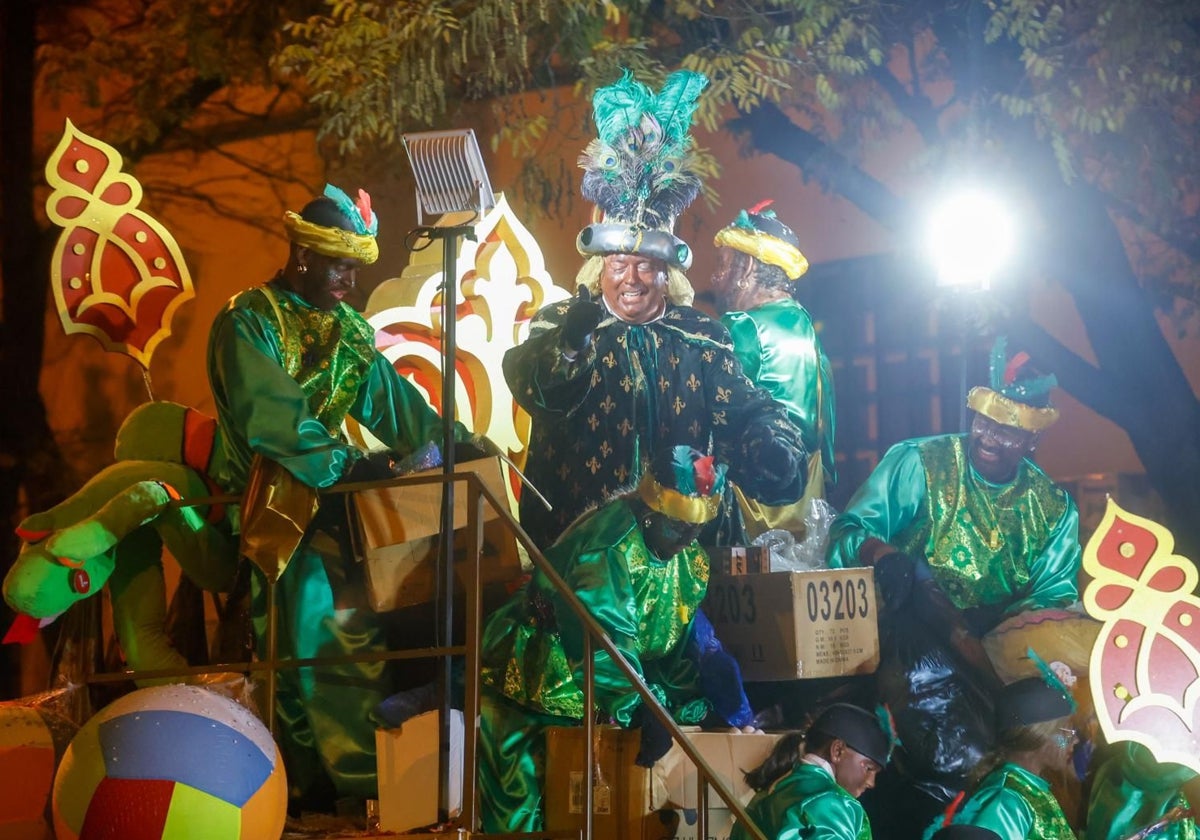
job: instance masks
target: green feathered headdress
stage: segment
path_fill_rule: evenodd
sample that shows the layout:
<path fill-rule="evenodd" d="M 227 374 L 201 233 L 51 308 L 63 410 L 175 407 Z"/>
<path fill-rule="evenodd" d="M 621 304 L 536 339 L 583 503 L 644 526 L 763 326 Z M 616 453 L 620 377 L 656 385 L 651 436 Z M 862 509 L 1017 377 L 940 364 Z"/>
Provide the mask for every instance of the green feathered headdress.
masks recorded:
<path fill-rule="evenodd" d="M 602 212 L 602 221 L 590 225 L 581 232 L 576 243 L 581 254 L 590 256 L 611 253 L 631 253 L 659 258 L 684 270 L 692 264 L 692 249 L 672 233 L 677 218 L 696 198 L 702 186 L 692 158 L 693 141 L 689 132 L 699 96 L 709 81 L 704 75 L 685 70 L 672 73 L 657 94 L 626 70 L 616 83 L 597 89 L 593 97 L 593 115 L 597 133 L 578 160 L 583 171 L 582 194 Z"/>

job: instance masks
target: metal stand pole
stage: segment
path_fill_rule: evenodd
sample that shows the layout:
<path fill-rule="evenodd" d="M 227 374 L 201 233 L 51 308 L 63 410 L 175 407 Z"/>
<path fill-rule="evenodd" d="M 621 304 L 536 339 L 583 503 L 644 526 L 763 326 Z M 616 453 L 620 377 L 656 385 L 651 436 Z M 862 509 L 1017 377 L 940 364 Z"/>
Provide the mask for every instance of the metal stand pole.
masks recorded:
<path fill-rule="evenodd" d="M 266 649 L 269 666 L 266 672 L 266 699 L 265 722 L 269 731 L 277 738 L 276 726 L 277 656 L 278 623 L 276 599 L 276 581 L 268 576 L 266 582 L 266 613 L 267 617 L 266 638 Z"/>
<path fill-rule="evenodd" d="M 473 229 L 467 225 L 427 229 L 428 236 L 442 239 L 443 255 L 443 283 L 441 304 L 442 378 L 441 410 L 443 427 L 442 450 L 443 474 L 448 476 L 455 471 L 454 436 L 456 381 L 457 248 L 460 235 L 473 239 Z M 438 646 L 450 647 L 453 643 L 454 550 L 454 483 L 448 480 L 443 483 L 441 506 L 441 566 L 436 587 Z M 453 663 L 449 655 L 442 657 L 438 672 L 437 685 L 440 711 L 439 750 L 440 765 L 439 790 L 439 821 L 446 822 L 451 818 L 451 783 L 448 777 L 451 760 L 451 704 Z"/>

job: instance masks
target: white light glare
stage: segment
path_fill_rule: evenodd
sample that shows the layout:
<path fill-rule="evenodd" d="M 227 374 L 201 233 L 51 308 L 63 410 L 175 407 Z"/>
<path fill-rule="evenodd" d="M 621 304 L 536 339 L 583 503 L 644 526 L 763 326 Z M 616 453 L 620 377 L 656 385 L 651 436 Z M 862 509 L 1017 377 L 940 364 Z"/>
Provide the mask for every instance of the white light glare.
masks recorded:
<path fill-rule="evenodd" d="M 1014 226 L 1010 213 L 996 198 L 980 190 L 970 190 L 953 194 L 942 201 L 931 214 L 927 231 L 927 246 L 937 272 L 937 285 L 968 290 L 987 290 L 992 278 L 1011 255 L 1014 239 Z"/>

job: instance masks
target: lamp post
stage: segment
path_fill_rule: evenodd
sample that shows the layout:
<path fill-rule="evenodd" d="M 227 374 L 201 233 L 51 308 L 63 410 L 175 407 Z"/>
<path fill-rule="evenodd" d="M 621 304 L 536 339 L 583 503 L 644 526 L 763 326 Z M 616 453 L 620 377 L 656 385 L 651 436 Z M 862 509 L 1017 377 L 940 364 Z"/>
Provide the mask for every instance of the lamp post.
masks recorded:
<path fill-rule="evenodd" d="M 991 283 L 1010 258 L 1015 240 L 1015 226 L 1011 213 L 995 195 L 979 188 L 963 188 L 947 194 L 933 206 L 926 224 L 926 247 L 935 271 L 937 285 L 959 303 L 961 308 L 961 332 L 959 399 L 959 431 L 967 432 L 967 411 L 966 407 L 970 316 L 972 308 L 991 287 Z"/>

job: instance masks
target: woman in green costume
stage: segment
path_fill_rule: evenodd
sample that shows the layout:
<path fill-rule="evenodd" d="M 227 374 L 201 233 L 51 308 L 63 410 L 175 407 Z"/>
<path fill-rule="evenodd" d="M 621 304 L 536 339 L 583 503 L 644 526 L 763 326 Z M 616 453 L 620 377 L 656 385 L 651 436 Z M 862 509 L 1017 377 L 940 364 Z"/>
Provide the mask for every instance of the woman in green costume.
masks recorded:
<path fill-rule="evenodd" d="M 822 711 L 803 736 L 798 733 L 785 734 L 762 765 L 745 774 L 746 782 L 758 792 L 747 806 L 747 813 L 769 840 L 871 840 L 871 825 L 858 798 L 875 784 L 875 777 L 888 764 L 892 743 L 888 727 L 868 711 L 849 704 L 835 704 Z M 729 840 L 748 840 L 751 836 L 742 824 L 735 824 Z"/>
<path fill-rule="evenodd" d="M 1197 840 L 1198 835 L 1195 816 L 1183 816 L 1182 812 L 1200 805 L 1200 776 L 1190 769 L 1178 764 L 1157 762 L 1147 748 L 1135 742 L 1126 741 L 1114 745 L 1099 763 L 1092 783 L 1088 806 L 1085 840 L 1122 840 L 1170 815 L 1180 817 L 1170 821 L 1154 833 L 1155 840 Z"/>
<path fill-rule="evenodd" d="M 392 477 L 391 459 L 440 439 L 442 421 L 415 388 L 375 349 L 373 328 L 344 301 L 355 287 L 357 269 L 377 260 L 377 220 L 365 191 L 354 201 L 336 187 L 327 186 L 324 195 L 306 204 L 301 213 L 287 212 L 283 221 L 290 243 L 287 262 L 271 281 L 235 295 L 213 321 L 208 348 L 208 371 L 219 421 L 210 473 L 228 492 L 244 491 L 255 455 L 277 462 L 306 487 L 321 489 L 342 482 Z M 291 790 L 309 805 L 332 807 L 332 797 L 372 798 L 377 795 L 374 727 L 367 714 L 390 693 L 384 662 L 281 670 L 275 703 Z M 288 565 L 276 584 L 280 657 L 305 658 L 386 650 L 383 627 L 365 602 L 363 583 L 356 577 L 340 497 L 324 507 L 296 545 L 279 542 L 279 559 Z M 369 456 L 345 440 L 340 428 L 347 415 L 352 416 L 393 451 Z M 266 620 L 262 581 L 256 574 L 254 615 L 260 655 L 264 655 Z M 459 426 L 456 438 L 470 436 Z"/>
<path fill-rule="evenodd" d="M 712 715 L 729 725 L 746 726 L 753 720 L 735 661 L 721 650 L 699 608 L 707 590 L 709 560 L 695 540 L 702 526 L 717 514 L 726 470 L 687 445 L 661 449 L 633 491 L 619 495 L 577 519 L 546 553 L 546 557 L 676 722 L 699 725 Z M 536 574 L 530 584 L 490 618 L 483 635 L 479 778 L 482 830 L 488 833 L 542 830 L 546 726 L 579 725 L 585 715 L 583 685 L 583 626 L 544 575 Z M 671 739 L 608 654 L 596 647 L 593 659 L 596 710 L 602 720 L 642 731 L 638 763 L 648 767 L 669 749 Z"/>
<path fill-rule="evenodd" d="M 941 827 L 948 824 L 977 826 L 993 831 L 1003 840 L 1075 840 L 1075 836 L 1061 807 L 1043 776 L 1049 772 L 1069 768 L 1077 734 L 1070 727 L 1070 716 L 1076 707 L 1070 691 L 1050 668 L 1042 666 L 1042 676 L 1026 678 L 1005 686 L 997 699 L 997 745 L 974 772 L 980 780 L 964 800 L 957 800 L 946 815 L 928 829 L 925 836 L 929 838 Z"/>

